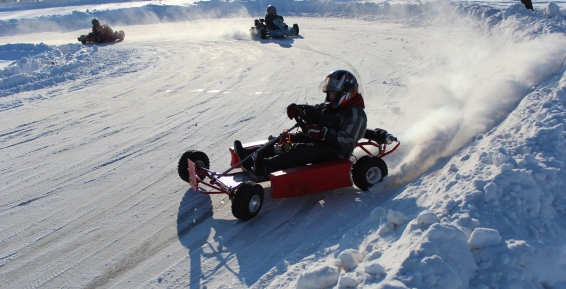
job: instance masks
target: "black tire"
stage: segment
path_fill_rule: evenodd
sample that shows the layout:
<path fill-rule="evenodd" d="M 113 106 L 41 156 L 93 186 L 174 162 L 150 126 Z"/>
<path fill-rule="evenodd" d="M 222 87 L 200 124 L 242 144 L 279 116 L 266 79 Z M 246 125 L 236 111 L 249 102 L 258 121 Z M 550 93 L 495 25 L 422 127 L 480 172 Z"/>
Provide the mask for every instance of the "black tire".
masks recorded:
<path fill-rule="evenodd" d="M 189 159 L 194 163 L 196 167 L 203 167 L 207 169 L 211 168 L 208 156 L 204 153 L 200 151 L 194 150 L 189 150 L 182 155 L 179 161 L 178 166 L 178 172 L 179 176 L 182 180 L 186 182 L 190 182 L 190 178 L 188 170 L 188 161 Z M 206 175 L 199 175 L 200 178 L 204 178 Z"/>
<path fill-rule="evenodd" d="M 388 169 L 386 164 L 381 158 L 373 156 L 367 156 L 367 155 L 360 158 L 354 165 L 352 169 L 352 178 L 355 185 L 362 190 L 365 191 L 374 185 L 382 181 L 384 177 L 388 175 Z"/>
<path fill-rule="evenodd" d="M 259 212 L 263 204 L 264 196 L 264 192 L 262 186 L 251 181 L 246 181 L 240 185 L 240 187 L 236 190 L 234 198 L 232 200 L 232 212 L 234 216 L 238 219 L 243 221 L 247 221 L 255 217 Z"/>
<path fill-rule="evenodd" d="M 261 39 L 266 39 L 267 37 L 267 28 L 261 28 L 260 31 L 260 35 Z"/>
<path fill-rule="evenodd" d="M 298 24 L 293 24 L 293 28 L 295 29 L 295 35 L 298 35 L 299 33 L 299 28 Z"/>

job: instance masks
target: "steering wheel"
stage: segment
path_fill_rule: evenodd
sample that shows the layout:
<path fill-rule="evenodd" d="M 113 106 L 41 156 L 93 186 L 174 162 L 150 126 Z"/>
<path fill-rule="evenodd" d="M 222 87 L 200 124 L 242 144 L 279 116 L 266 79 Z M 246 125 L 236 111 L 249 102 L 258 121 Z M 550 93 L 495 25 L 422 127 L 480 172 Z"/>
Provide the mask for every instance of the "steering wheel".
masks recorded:
<path fill-rule="evenodd" d="M 283 151 L 287 151 L 291 144 L 292 143 L 290 137 L 291 131 L 295 129 L 294 128 L 298 127 L 302 130 L 301 131 L 305 132 L 307 131 L 306 127 L 310 122 L 308 115 L 303 111 L 301 113 L 294 118 L 296 122 L 296 123 L 293 127 L 289 129 L 285 129 L 280 136 L 278 143 L 279 147 L 281 147 Z"/>

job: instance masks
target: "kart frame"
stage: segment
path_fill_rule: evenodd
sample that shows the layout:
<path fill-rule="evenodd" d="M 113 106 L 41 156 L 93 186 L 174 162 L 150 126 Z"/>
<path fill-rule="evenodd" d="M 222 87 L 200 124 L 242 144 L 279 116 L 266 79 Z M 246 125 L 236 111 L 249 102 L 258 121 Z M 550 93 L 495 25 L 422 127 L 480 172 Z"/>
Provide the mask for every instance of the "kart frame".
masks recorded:
<path fill-rule="evenodd" d="M 194 190 L 203 194 L 227 194 L 231 200 L 238 188 L 246 181 L 253 181 L 257 183 L 270 182 L 272 183 L 271 197 L 275 198 L 279 198 L 295 196 L 319 192 L 320 190 L 314 189 L 298 194 L 288 193 L 282 194 L 272 188 L 278 177 L 290 175 L 297 175 L 304 174 L 308 175 L 319 176 L 320 172 L 325 170 L 346 167 L 348 172 L 355 162 L 347 159 L 341 159 L 334 161 L 320 163 L 312 165 L 307 165 L 271 173 L 266 180 L 258 180 L 244 170 L 237 172 L 229 173 L 228 171 L 223 173 L 210 170 L 202 166 L 198 166 L 188 158 L 188 167 L 190 179 L 190 185 Z M 392 148 L 388 149 L 386 143 L 379 143 L 375 139 L 367 138 L 362 138 L 357 144 L 356 148 L 358 148 L 369 156 L 382 158 L 394 152 L 400 146 L 401 142 L 395 139 L 396 144 Z M 233 147 L 229 148 L 231 156 L 231 166 L 234 168 L 241 168 L 241 161 L 237 155 Z M 338 178 L 342 182 L 337 182 L 328 189 L 323 189 L 322 191 L 349 186 L 351 186 L 352 182 L 348 173 L 347 177 L 348 181 L 344 182 L 344 178 Z M 244 148 L 251 149 L 260 147 L 266 143 L 266 141 L 259 141 L 250 143 L 243 144 Z M 368 147 L 378 148 L 378 152 L 374 154 L 369 151 Z M 377 129 L 373 131 L 378 131 L 381 129 Z M 204 189 L 206 186 L 209 190 Z"/>
<path fill-rule="evenodd" d="M 189 183 L 192 189 L 202 194 L 227 194 L 232 203 L 232 214 L 238 219 L 245 221 L 252 219 L 259 213 L 264 201 L 264 189 L 259 183 L 270 182 L 270 194 L 273 199 L 299 196 L 351 186 L 355 184 L 358 188 L 365 190 L 382 181 L 388 173 L 387 165 L 381 158 L 394 152 L 400 145 L 400 141 L 392 135 L 381 129 L 366 129 L 364 136 L 356 145 L 364 155 L 358 158 L 353 153 L 351 157 L 275 171 L 262 180 L 240 165 L 250 159 L 255 154 L 253 153 L 240 160 L 233 146 L 229 148 L 231 156 L 231 167 L 224 172 L 216 172 L 209 169 L 210 163 L 207 155 L 203 152 L 195 150 L 186 151 L 181 157 L 178 164 L 178 172 L 181 179 Z M 266 141 L 260 141 L 243 144 L 244 150 L 261 150 L 276 144 L 284 146 L 286 142 L 290 141 L 289 135 L 294 129 L 299 127 L 304 128 L 305 121 L 297 117 L 297 124 L 279 135 Z M 373 154 L 369 149 L 377 147 L 377 153 Z M 238 167 L 240 171 L 229 173 Z M 386 146 L 395 143 L 389 150 Z"/>

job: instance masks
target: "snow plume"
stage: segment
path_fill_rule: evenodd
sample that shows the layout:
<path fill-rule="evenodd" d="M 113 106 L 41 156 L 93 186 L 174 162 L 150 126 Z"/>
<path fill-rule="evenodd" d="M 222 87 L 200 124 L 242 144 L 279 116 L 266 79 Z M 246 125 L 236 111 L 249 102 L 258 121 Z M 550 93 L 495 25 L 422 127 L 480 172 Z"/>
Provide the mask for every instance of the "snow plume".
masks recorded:
<path fill-rule="evenodd" d="M 426 74 L 413 76 L 409 87 L 416 100 L 406 114 L 412 117 L 412 125 L 401 139 L 412 148 L 406 157 L 401 169 L 405 180 L 411 180 L 429 168 L 440 158 L 451 155 L 479 134 L 490 129 L 515 108 L 518 103 L 532 86 L 548 78 L 562 68 L 563 62 L 555 59 L 565 60 L 566 56 L 566 37 L 561 34 L 546 34 L 531 40 L 517 42 L 507 38 L 499 39 L 497 35 L 483 36 L 467 28 L 451 35 L 449 42 L 441 42 L 434 48 L 436 60 L 430 62 L 435 65 Z"/>
<path fill-rule="evenodd" d="M 564 88 L 566 75 L 563 71 L 550 81 L 542 83 L 525 97 L 499 125 L 448 160 L 447 164 L 433 174 L 426 174 L 412 185 L 408 186 L 387 205 L 388 209 L 377 207 L 363 226 L 380 226 L 359 246 L 365 259 L 357 265 L 355 281 L 359 284 L 371 284 L 377 280 L 379 285 L 365 288 L 491 288 L 499 287 L 528 288 L 564 288 L 566 277 L 558 273 L 563 271 L 566 251 L 563 242 L 565 235 L 564 224 L 565 200 L 564 195 L 564 164 L 566 143 L 564 129 Z M 385 270 L 386 276 L 362 275 L 362 268 L 380 264 Z M 562 77 L 558 87 L 554 87 L 558 77 Z M 351 273 L 341 273 L 340 280 L 345 276 Z"/>
<path fill-rule="evenodd" d="M 250 39 L 250 33 L 251 32 L 240 29 L 233 29 L 229 32 L 225 32 L 223 35 L 224 38 L 228 39 L 232 39 L 241 40 Z"/>

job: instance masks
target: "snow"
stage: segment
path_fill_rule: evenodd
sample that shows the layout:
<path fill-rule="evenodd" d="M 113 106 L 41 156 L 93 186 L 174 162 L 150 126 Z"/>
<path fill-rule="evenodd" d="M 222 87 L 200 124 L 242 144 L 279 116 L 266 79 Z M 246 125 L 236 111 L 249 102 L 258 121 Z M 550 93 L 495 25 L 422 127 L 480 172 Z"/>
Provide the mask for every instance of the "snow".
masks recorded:
<path fill-rule="evenodd" d="M 335 266 L 319 266 L 311 269 L 300 276 L 297 281 L 297 288 L 323 288 L 330 287 L 334 285 L 338 282 L 340 275 L 339 269 Z"/>
<path fill-rule="evenodd" d="M 481 249 L 490 246 L 500 245 L 501 241 L 501 237 L 497 230 L 486 228 L 475 228 L 470 237 L 468 241 L 469 247 L 473 249 Z"/>
<path fill-rule="evenodd" d="M 566 176 L 564 165 L 566 158 L 566 21 L 563 2 L 536 2 L 534 13 L 518 2 L 500 1 L 447 2 L 377 1 L 271 1 L 289 24 L 299 23 L 301 36 L 289 39 L 259 40 L 248 37 L 252 19 L 261 17 L 268 2 L 120 1 L 48 0 L 0 4 L 0 183 L 0 279 L 4 288 L 513 288 L 566 288 Z M 222 171 L 229 167 L 229 148 L 234 140 L 259 141 L 292 125 L 283 112 L 288 103 L 319 103 L 324 97 L 317 89 L 320 80 L 335 68 L 354 71 L 362 85 L 370 127 L 383 127 L 401 140 L 401 149 L 384 158 L 391 174 L 381 183 L 365 192 L 353 187 L 300 197 L 273 200 L 268 193 L 260 215 L 246 223 L 232 217 L 228 196 L 198 194 L 177 177 L 177 158 L 189 148 L 207 152 L 213 170 Z M 94 16 L 127 34 L 124 42 L 82 46 L 75 38 L 88 32 Z"/>

